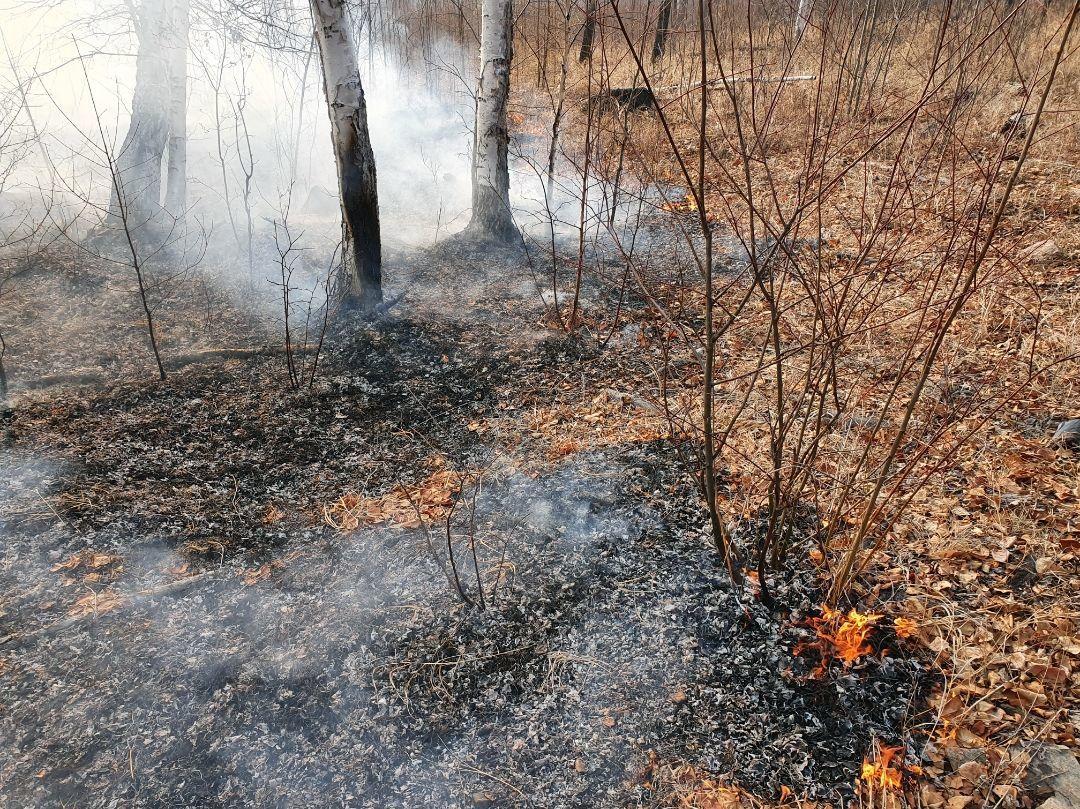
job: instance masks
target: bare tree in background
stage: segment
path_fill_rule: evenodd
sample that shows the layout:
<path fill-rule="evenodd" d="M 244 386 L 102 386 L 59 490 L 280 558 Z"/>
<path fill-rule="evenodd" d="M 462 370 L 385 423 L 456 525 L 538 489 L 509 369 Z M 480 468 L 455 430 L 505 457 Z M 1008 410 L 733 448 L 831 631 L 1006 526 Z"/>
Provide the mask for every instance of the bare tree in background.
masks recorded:
<path fill-rule="evenodd" d="M 173 217 L 182 217 L 186 204 L 187 164 L 187 63 L 189 43 L 190 15 L 189 0 L 171 0 L 168 13 L 167 34 L 169 93 L 167 186 L 165 196 L 165 207 Z"/>
<path fill-rule="evenodd" d="M 651 57 L 653 62 L 658 61 L 663 55 L 665 51 L 667 42 L 667 37 L 669 32 L 672 8 L 672 0 L 661 0 L 660 8 L 656 26 L 652 49 Z"/>
<path fill-rule="evenodd" d="M 480 54 L 481 69 L 476 99 L 476 112 L 472 174 L 472 218 L 466 232 L 481 239 L 509 243 L 520 238 L 512 217 L 509 202 L 508 149 L 508 108 L 512 51 L 513 14 L 512 0 L 483 0 Z"/>
<path fill-rule="evenodd" d="M 808 22 L 812 6 L 811 0 L 797 0 L 793 24 L 793 31 L 795 39 L 800 39 Z"/>
<path fill-rule="evenodd" d="M 381 242 L 375 161 L 369 135 L 365 97 L 358 68 L 357 49 L 344 0 L 311 0 L 310 4 L 321 61 L 339 184 L 343 224 L 343 240 L 347 248 L 343 253 L 346 276 L 340 288 L 342 304 L 368 311 L 382 302 L 381 273 Z"/>
<path fill-rule="evenodd" d="M 124 187 L 119 158 L 114 155 L 91 85 L 85 62 L 80 52 L 80 62 L 86 81 L 87 92 L 97 125 L 98 145 L 89 136 L 85 140 L 100 152 L 99 164 L 103 163 L 107 170 L 112 191 L 109 214 L 115 221 L 123 239 L 127 254 L 124 259 L 107 257 L 116 264 L 128 264 L 134 272 L 137 282 L 137 287 L 146 321 L 148 337 L 159 378 L 164 382 L 166 374 L 158 339 L 153 310 L 149 296 L 146 272 L 148 262 L 168 246 L 172 232 L 148 255 L 142 254 L 131 216 L 130 200 L 139 198 Z M 89 195 L 85 199 L 86 204 L 94 206 Z M 74 186 L 68 186 L 68 192 L 76 193 Z"/>
<path fill-rule="evenodd" d="M 168 36 L 169 17 L 165 0 L 144 0 L 134 15 L 134 25 L 138 43 L 135 83 L 129 128 L 116 158 L 117 183 L 115 183 L 110 212 L 114 219 L 120 215 L 123 207 L 124 227 L 137 229 L 156 220 L 161 209 L 161 165 L 168 139 L 170 118 L 169 114 L 170 94 Z M 121 201 L 116 194 L 122 188 L 129 197 Z"/>
<path fill-rule="evenodd" d="M 582 33 L 582 37 L 580 49 L 578 56 L 578 62 L 583 63 L 588 61 L 592 54 L 598 11 L 598 4 L 597 0 L 586 0 L 586 17 Z"/>
<path fill-rule="evenodd" d="M 20 116 L 27 112 L 26 89 L 13 68 L 11 84 L 0 86 L 0 250 L 6 250 L 21 242 L 32 240 L 40 225 L 33 222 L 30 210 L 20 211 L 5 195 L 16 166 L 24 159 L 30 147 L 33 132 L 23 132 L 19 126 Z M 4 362 L 8 347 L 0 323 L 0 416 L 9 410 L 7 369 Z M 0 262 L 0 312 L 4 306 L 3 300 L 7 283 L 15 274 L 14 267 Z M 9 65 L 13 64 L 5 40 L 3 44 Z"/>

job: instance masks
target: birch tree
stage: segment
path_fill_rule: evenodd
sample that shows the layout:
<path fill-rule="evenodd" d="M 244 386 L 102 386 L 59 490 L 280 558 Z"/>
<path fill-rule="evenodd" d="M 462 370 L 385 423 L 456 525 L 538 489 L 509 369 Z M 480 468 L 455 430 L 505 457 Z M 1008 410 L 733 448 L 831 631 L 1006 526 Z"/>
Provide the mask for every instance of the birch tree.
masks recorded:
<path fill-rule="evenodd" d="M 342 304 L 368 311 L 381 302 L 381 243 L 375 162 L 368 129 L 366 103 L 357 61 L 357 49 L 344 0 L 309 0 L 321 62 L 338 178 L 343 226 L 345 281 L 341 286 Z"/>
<path fill-rule="evenodd" d="M 795 38 L 798 39 L 802 36 L 810 16 L 811 3 L 810 0 L 797 0 L 795 13 L 793 21 L 793 33 Z"/>
<path fill-rule="evenodd" d="M 480 72 L 476 101 L 473 165 L 472 170 L 472 217 L 466 232 L 480 239 L 510 243 L 518 239 L 519 234 L 512 217 L 509 202 L 508 150 L 508 108 L 512 51 L 512 0 L 482 0 Z"/>

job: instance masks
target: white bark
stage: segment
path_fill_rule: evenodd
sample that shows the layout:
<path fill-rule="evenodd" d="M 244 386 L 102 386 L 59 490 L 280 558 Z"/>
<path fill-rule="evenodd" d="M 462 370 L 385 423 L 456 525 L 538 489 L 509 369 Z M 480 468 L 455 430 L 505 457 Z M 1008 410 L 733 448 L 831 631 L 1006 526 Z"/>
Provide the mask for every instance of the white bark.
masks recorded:
<path fill-rule="evenodd" d="M 809 19 L 811 8 L 811 0 L 798 0 L 794 21 L 794 35 L 796 39 L 802 36 L 804 30 Z"/>
<path fill-rule="evenodd" d="M 167 180 L 165 199 L 165 206 L 169 213 L 176 217 L 182 217 L 186 204 L 187 138 L 187 61 L 189 42 L 190 15 L 189 0 L 171 0 L 168 28 L 169 110 L 169 130 Z"/>
<path fill-rule="evenodd" d="M 484 238 L 511 242 L 519 237 L 509 206 L 508 143 L 507 109 L 509 97 L 512 50 L 512 0 L 482 0 L 482 8 L 479 85 L 477 90 L 472 187 L 472 219 L 468 228 L 473 234 Z"/>
<path fill-rule="evenodd" d="M 347 269 L 347 282 L 341 292 L 345 303 L 371 309 L 381 301 L 381 247 L 375 162 L 368 130 L 365 99 L 357 61 L 357 50 L 344 0 L 310 0 L 310 4 L 321 61 L 339 182 Z"/>

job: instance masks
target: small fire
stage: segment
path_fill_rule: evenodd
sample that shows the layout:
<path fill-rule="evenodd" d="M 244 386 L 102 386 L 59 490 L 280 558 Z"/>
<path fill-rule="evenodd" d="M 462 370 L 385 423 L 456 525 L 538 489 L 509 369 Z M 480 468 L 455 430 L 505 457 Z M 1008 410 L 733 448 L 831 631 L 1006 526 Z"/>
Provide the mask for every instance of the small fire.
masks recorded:
<path fill-rule="evenodd" d="M 662 203 L 661 208 L 667 211 L 683 213 L 692 213 L 698 210 L 696 199 L 691 194 L 687 194 L 679 200 L 669 200 Z"/>
<path fill-rule="evenodd" d="M 893 747 L 888 747 L 876 741 L 873 759 L 864 758 L 861 770 L 861 780 L 872 790 L 897 791 L 901 789 L 905 772 L 917 774 L 921 771 L 919 767 L 904 765 L 904 750 L 903 746 Z"/>
<path fill-rule="evenodd" d="M 846 614 L 824 605 L 821 617 L 813 620 L 812 624 L 816 630 L 819 638 L 826 643 L 831 656 L 839 657 L 847 667 L 874 650 L 868 643 L 868 637 L 883 615 L 877 614 L 862 614 L 853 609 Z"/>

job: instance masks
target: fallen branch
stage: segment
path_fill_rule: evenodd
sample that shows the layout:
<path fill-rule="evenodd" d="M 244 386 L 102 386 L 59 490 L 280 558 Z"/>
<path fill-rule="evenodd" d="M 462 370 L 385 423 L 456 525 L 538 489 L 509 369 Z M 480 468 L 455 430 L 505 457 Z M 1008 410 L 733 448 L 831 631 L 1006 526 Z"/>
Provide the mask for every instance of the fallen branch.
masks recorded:
<path fill-rule="evenodd" d="M 260 356 L 277 356 L 286 352 L 285 346 L 265 346 L 257 348 L 224 348 L 208 349 L 172 358 L 165 364 L 169 370 L 175 370 L 193 364 L 213 359 L 242 359 Z M 293 354 L 310 354 L 315 352 L 314 347 L 295 347 L 291 348 Z"/>
<path fill-rule="evenodd" d="M 754 83 L 758 84 L 789 83 L 809 81 L 816 81 L 818 77 L 814 74 L 799 74 L 770 77 L 754 77 L 750 76 L 718 78 L 707 81 L 704 86 L 714 88 L 731 84 Z M 655 93 L 681 92 L 686 93 L 699 89 L 703 86 L 701 82 L 695 84 L 685 88 L 681 85 L 675 85 L 663 86 L 654 88 Z"/>
<path fill-rule="evenodd" d="M 616 108 L 625 112 L 638 112 L 661 107 L 660 95 L 677 94 L 677 97 L 682 97 L 702 87 L 713 88 L 745 83 L 768 84 L 778 84 L 817 80 L 817 75 L 805 74 L 773 77 L 729 77 L 710 80 L 704 83 L 699 82 L 686 88 L 678 84 L 651 88 L 647 87 L 610 88 L 599 96 L 600 102 L 609 101 L 614 104 Z"/>
<path fill-rule="evenodd" d="M 404 299 L 406 294 L 405 292 L 402 292 L 395 297 L 381 303 L 375 307 L 373 314 L 376 316 L 381 316 L 387 314 L 389 310 Z"/>
<path fill-rule="evenodd" d="M 264 346 L 256 348 L 224 348 L 208 349 L 170 358 L 164 363 L 167 371 L 175 371 L 190 365 L 213 360 L 247 359 L 257 357 L 269 357 L 285 354 L 284 346 Z M 25 390 L 37 390 L 62 385 L 103 385 L 117 378 L 93 369 L 76 369 L 71 371 L 44 375 L 11 385 L 12 391 Z M 293 347 L 293 354 L 313 354 L 316 350 L 314 346 L 299 348 Z"/>

